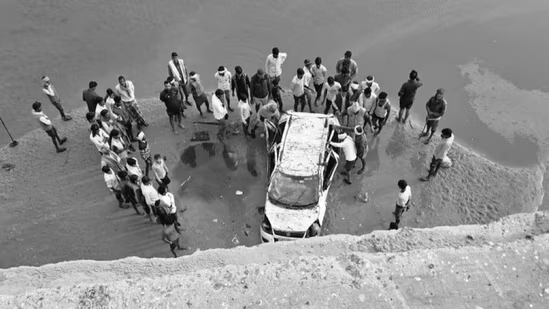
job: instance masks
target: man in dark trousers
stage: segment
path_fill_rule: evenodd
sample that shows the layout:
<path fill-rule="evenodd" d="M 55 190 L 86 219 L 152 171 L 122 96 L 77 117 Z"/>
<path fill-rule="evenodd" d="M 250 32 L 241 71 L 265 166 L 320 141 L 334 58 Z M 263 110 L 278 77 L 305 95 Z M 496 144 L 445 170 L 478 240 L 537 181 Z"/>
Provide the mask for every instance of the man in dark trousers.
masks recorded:
<path fill-rule="evenodd" d="M 420 88 L 423 84 L 419 79 L 417 71 L 412 70 L 409 75 L 409 80 L 401 86 L 400 91 L 397 93 L 400 98 L 400 103 L 399 101 L 400 109 L 399 114 L 397 120 L 399 122 L 406 123 L 407 119 L 408 119 L 410 110 L 414 102 L 415 96 L 418 88 Z M 405 117 L 402 118 L 404 114 L 405 111 Z"/>
<path fill-rule="evenodd" d="M 258 69 L 256 74 L 252 76 L 250 90 L 251 88 L 251 100 L 250 102 L 253 107 L 254 103 L 255 105 L 256 114 L 260 107 L 268 103 L 269 99 L 271 95 L 271 84 L 269 78 L 265 73 L 263 69 Z"/>
<path fill-rule="evenodd" d="M 165 105 L 171 127 L 174 134 L 178 133 L 175 128 L 176 123 L 182 130 L 184 127 L 181 123 L 181 108 L 179 96 L 179 90 L 173 87 L 170 82 L 166 80 L 164 84 L 165 89 L 160 93 L 160 99 Z"/>
<path fill-rule="evenodd" d="M 240 66 L 236 66 L 235 69 L 235 74 L 232 78 L 231 82 L 232 96 L 235 97 L 240 98 L 243 94 L 247 98 L 251 97 L 250 96 L 249 89 L 250 91 L 250 80 L 247 74 L 243 72 L 242 68 Z"/>
<path fill-rule="evenodd" d="M 441 131 L 441 140 L 437 146 L 433 155 L 430 165 L 429 172 L 428 176 L 419 178 L 422 181 L 429 181 L 437 175 L 438 171 L 442 164 L 445 159 L 451 161 L 447 157 L 447 155 L 452 145 L 453 145 L 454 137 L 452 130 L 450 128 L 446 128 Z"/>
<path fill-rule="evenodd" d="M 36 118 L 42 129 L 46 132 L 48 136 L 50 136 L 55 147 L 57 152 L 58 153 L 66 151 L 65 147 L 59 147 L 67 141 L 67 137 L 60 138 L 55 127 L 52 124 L 48 116 L 44 114 L 41 108 L 41 102 L 34 102 L 32 105 L 33 110 L 32 113 L 35 118 Z"/>
<path fill-rule="evenodd" d="M 89 112 L 95 112 L 98 100 L 97 99 L 98 97 L 102 99 L 96 92 L 97 82 L 93 81 L 89 81 L 89 88 L 83 91 L 83 101 L 86 102 L 88 109 Z"/>
<path fill-rule="evenodd" d="M 428 139 L 423 143 L 428 144 L 436 131 L 438 124 L 440 120 L 444 114 L 447 106 L 447 102 L 444 98 L 445 90 L 441 88 L 436 91 L 435 96 L 431 97 L 426 104 L 427 115 L 426 120 L 426 127 L 425 131 L 421 133 L 420 138 L 429 135 Z"/>

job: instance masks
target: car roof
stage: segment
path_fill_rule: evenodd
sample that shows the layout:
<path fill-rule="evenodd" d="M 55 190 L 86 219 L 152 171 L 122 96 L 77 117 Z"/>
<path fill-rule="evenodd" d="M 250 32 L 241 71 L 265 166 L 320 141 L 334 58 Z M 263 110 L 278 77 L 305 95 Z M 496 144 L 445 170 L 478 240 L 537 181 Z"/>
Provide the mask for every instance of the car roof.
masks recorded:
<path fill-rule="evenodd" d="M 323 159 L 326 150 L 329 128 L 325 123 L 331 124 L 335 118 L 329 116 L 304 113 L 292 113 L 284 132 L 283 145 L 279 166 L 278 167 L 282 173 L 293 176 L 310 176 L 315 175 L 319 172 L 318 165 Z"/>

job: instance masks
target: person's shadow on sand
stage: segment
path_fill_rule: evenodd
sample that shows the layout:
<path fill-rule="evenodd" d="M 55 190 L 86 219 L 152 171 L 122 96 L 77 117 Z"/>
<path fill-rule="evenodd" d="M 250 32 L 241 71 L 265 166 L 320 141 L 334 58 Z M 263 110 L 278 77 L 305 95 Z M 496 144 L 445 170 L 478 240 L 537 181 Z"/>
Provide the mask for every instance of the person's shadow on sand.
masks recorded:
<path fill-rule="evenodd" d="M 257 172 L 257 162 L 256 158 L 257 158 L 256 148 L 253 142 L 251 141 L 247 141 L 246 154 L 247 168 L 251 175 L 255 177 L 257 177 L 258 173 Z"/>
<path fill-rule="evenodd" d="M 379 136 L 378 136 L 374 138 L 373 143 L 373 148 L 370 144 L 370 149 L 367 154 L 366 159 L 366 170 L 364 174 L 368 177 L 373 176 L 375 172 L 379 170 L 380 166 L 379 149 L 379 144 L 380 140 Z"/>
<path fill-rule="evenodd" d="M 403 127 L 400 125 L 396 125 L 390 140 L 385 150 L 387 155 L 393 160 L 405 153 L 405 151 L 411 147 L 408 141 L 405 136 Z"/>
<path fill-rule="evenodd" d="M 182 163 L 186 165 L 187 163 L 191 168 L 195 168 L 197 166 L 196 157 L 196 151 L 195 146 L 191 146 L 186 148 L 183 152 L 180 157 Z"/>

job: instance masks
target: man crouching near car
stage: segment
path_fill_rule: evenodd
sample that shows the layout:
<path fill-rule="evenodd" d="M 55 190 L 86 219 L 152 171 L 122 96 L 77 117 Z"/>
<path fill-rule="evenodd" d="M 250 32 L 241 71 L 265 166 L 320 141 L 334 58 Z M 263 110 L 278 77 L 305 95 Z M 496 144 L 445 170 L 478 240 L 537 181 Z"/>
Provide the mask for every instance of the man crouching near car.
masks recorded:
<path fill-rule="evenodd" d="M 347 135 L 347 134 L 343 132 L 337 135 L 340 142 L 329 142 L 333 147 L 342 148 L 345 155 L 346 162 L 345 165 L 345 170 L 340 173 L 345 177 L 344 180 L 347 184 L 351 184 L 350 176 L 350 172 L 354 165 L 357 158 L 357 150 L 353 138 Z"/>

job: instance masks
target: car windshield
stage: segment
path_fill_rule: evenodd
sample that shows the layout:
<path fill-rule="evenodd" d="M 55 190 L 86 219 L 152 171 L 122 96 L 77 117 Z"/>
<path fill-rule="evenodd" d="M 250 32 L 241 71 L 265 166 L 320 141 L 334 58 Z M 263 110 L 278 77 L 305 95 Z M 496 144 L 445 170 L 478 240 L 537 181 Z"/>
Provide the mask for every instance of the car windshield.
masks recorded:
<path fill-rule="evenodd" d="M 319 188 L 319 180 L 318 176 L 302 177 L 295 177 L 284 174 L 278 171 L 274 171 L 269 191 L 269 198 L 272 202 L 285 205 L 286 206 L 310 206 L 318 204 Z"/>

